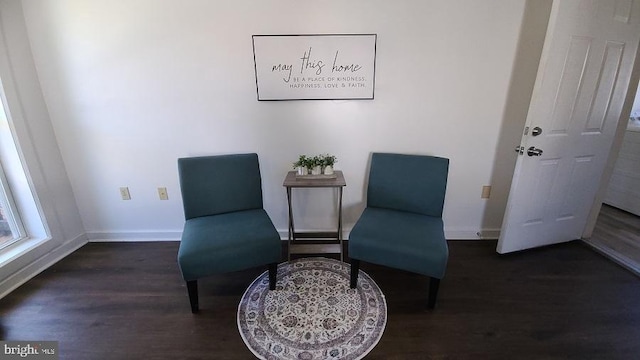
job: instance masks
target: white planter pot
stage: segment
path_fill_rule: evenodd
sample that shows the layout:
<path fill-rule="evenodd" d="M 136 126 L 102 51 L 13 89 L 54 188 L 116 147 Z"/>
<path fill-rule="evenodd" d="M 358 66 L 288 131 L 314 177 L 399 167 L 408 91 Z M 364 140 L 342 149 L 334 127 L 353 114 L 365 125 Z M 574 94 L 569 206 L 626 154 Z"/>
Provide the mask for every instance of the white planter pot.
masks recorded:
<path fill-rule="evenodd" d="M 322 170 L 321 166 L 316 166 L 311 170 L 311 174 L 314 175 L 320 175 L 322 174 Z"/>
<path fill-rule="evenodd" d="M 307 168 L 302 166 L 298 166 L 296 169 L 297 169 L 297 175 L 308 175 L 308 170 Z"/>
<path fill-rule="evenodd" d="M 329 165 L 324 168 L 324 174 L 327 175 L 333 175 L 334 173 L 333 167 Z"/>

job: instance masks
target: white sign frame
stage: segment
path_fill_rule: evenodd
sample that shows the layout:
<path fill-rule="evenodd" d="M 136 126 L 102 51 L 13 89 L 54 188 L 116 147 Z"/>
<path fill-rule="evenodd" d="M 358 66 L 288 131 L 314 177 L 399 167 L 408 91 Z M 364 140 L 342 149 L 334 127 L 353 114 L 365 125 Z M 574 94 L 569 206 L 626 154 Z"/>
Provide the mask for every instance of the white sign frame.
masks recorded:
<path fill-rule="evenodd" d="M 317 34 L 315 35 L 252 35 L 256 81 L 257 99 L 261 101 L 296 100 L 335 100 L 339 99 L 358 100 L 374 100 L 375 80 L 375 66 L 377 34 Z"/>

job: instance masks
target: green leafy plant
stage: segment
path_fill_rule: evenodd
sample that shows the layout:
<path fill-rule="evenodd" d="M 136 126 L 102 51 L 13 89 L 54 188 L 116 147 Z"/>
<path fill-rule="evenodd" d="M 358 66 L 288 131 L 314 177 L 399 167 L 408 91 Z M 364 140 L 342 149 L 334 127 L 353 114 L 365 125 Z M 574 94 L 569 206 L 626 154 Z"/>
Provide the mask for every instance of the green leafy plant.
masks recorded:
<path fill-rule="evenodd" d="M 300 155 L 297 161 L 293 162 L 293 168 L 303 167 L 310 170 L 318 166 L 323 168 L 327 166 L 333 166 L 337 161 L 337 157 L 333 155 L 327 154 L 321 154 L 314 156 Z"/>
<path fill-rule="evenodd" d="M 323 155 L 322 156 L 322 166 L 332 166 L 332 168 L 337 161 L 337 157 L 333 155 L 327 154 Z"/>
<path fill-rule="evenodd" d="M 313 163 L 312 167 L 323 166 L 323 157 L 319 155 L 317 155 L 312 158 L 312 163 Z"/>
<path fill-rule="evenodd" d="M 310 170 L 315 166 L 315 161 L 313 157 L 308 156 L 305 158 L 304 165 L 305 167 Z"/>
<path fill-rule="evenodd" d="M 293 163 L 293 168 L 302 167 L 308 167 L 309 159 L 306 155 L 300 155 L 297 161 Z"/>

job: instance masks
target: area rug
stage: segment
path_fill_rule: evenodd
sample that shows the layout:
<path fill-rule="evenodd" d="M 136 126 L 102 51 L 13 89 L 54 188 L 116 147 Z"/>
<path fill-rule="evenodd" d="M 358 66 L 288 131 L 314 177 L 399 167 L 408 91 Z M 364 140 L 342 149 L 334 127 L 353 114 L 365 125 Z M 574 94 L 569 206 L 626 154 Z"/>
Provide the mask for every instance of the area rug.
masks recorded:
<path fill-rule="evenodd" d="M 387 321 L 387 308 L 385 298 L 378 286 L 366 273 L 360 270 L 357 289 L 350 289 L 349 284 L 350 265 L 336 260 L 324 258 L 303 258 L 278 265 L 276 291 L 269 291 L 268 272 L 263 273 L 248 287 L 239 304 L 237 317 L 238 327 L 243 340 L 250 350 L 260 359 L 293 359 L 300 360 L 323 359 L 361 359 L 373 349 L 382 336 Z"/>

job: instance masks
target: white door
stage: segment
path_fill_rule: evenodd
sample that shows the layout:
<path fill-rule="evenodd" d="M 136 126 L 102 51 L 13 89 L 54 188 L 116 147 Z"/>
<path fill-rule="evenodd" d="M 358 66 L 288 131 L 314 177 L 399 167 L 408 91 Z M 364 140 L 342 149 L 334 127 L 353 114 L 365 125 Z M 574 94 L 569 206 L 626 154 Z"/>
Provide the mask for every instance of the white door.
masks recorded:
<path fill-rule="evenodd" d="M 517 161 L 514 176 L 497 249 L 499 254 L 556 243 L 579 239 L 586 225 L 614 137 L 626 95 L 640 37 L 640 0 L 554 0 L 544 46 L 521 144 L 523 150 Z"/>

